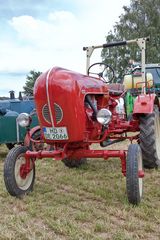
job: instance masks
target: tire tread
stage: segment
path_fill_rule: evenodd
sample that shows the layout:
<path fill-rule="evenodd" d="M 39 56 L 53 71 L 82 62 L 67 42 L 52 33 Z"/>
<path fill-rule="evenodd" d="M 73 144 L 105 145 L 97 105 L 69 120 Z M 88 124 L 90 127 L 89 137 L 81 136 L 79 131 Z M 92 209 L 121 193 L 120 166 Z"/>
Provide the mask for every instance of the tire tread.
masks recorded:
<path fill-rule="evenodd" d="M 28 189 L 24 191 L 24 190 L 18 188 L 16 182 L 15 178 L 14 171 L 16 160 L 17 157 L 22 153 L 22 154 L 26 152 L 29 149 L 25 146 L 17 146 L 13 148 L 12 148 L 7 155 L 4 164 L 4 181 L 7 191 L 11 194 L 9 195 L 20 197 L 23 195 L 28 193 L 28 192 L 32 191 L 35 177 L 35 166 L 34 169 L 34 174 L 32 183 Z"/>
<path fill-rule="evenodd" d="M 155 141 L 155 118 L 156 114 L 159 114 L 159 111 L 157 107 L 155 105 L 154 112 L 150 114 L 146 114 L 146 115 L 140 118 L 140 135 L 139 137 L 140 141 L 140 145 L 142 152 L 143 159 L 143 163 L 145 168 L 156 168 L 160 163 L 160 159 L 158 159 L 157 151 Z"/>

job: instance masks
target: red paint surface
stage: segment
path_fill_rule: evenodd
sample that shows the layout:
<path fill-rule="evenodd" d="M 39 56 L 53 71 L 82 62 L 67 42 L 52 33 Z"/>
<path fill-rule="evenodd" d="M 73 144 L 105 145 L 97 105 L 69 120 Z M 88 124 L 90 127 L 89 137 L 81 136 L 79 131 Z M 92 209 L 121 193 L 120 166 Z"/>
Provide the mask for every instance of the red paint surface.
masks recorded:
<path fill-rule="evenodd" d="M 89 109 L 87 115 L 84 103 L 85 95 L 90 94 L 101 94 L 97 100 L 97 104 L 99 105 L 99 109 L 107 105 L 109 93 L 107 87 L 101 80 L 90 77 L 61 68 L 56 67 L 51 70 L 48 80 L 49 97 L 50 101 L 51 110 L 55 127 L 66 127 L 68 132 L 69 138 L 68 142 L 83 141 L 87 139 L 95 139 L 99 137 L 99 132 L 102 127 L 99 123 L 90 121 L 89 114 Z M 45 127 L 52 127 L 52 124 L 46 122 L 42 115 L 42 109 L 45 104 L 48 104 L 47 98 L 46 83 L 47 76 L 48 72 L 41 75 L 36 82 L 34 90 L 35 102 L 40 125 L 42 129 Z M 63 112 L 63 119 L 60 123 L 56 124 L 55 118 L 54 107 L 54 103 L 58 104 L 62 108 Z M 46 140 L 46 142 L 51 142 L 50 140 Z M 62 140 L 60 141 L 64 142 L 67 140 Z"/>
<path fill-rule="evenodd" d="M 135 101 L 134 104 L 133 114 L 141 113 L 148 114 L 146 113 L 151 113 L 153 112 L 154 104 L 156 96 L 155 94 L 142 94 L 138 96 Z"/>

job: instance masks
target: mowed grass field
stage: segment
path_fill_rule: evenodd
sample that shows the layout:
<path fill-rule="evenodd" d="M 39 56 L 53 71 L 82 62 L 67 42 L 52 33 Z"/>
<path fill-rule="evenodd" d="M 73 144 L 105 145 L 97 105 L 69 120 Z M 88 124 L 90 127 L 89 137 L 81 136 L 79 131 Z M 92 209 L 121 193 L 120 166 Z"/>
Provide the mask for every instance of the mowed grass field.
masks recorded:
<path fill-rule="evenodd" d="M 102 240 L 106 239 L 117 240 L 134 240 L 138 239 L 151 240 L 160 240 L 160 170 L 146 170 L 144 181 L 144 193 L 142 202 L 137 208 L 127 203 L 125 180 L 121 173 L 120 161 L 117 159 L 112 159 L 108 161 L 101 159 L 89 159 L 86 165 L 78 169 L 70 169 L 64 166 L 63 162 L 55 162 L 51 159 L 38 160 L 36 163 L 36 178 L 33 192 L 22 199 L 18 199 L 10 196 L 6 191 L 3 180 L 3 164 L 5 156 L 9 150 L 3 145 L 0 146 L 0 240 L 41 240 L 97 240 Z M 127 143 L 121 143 L 125 146 L 126 148 Z"/>

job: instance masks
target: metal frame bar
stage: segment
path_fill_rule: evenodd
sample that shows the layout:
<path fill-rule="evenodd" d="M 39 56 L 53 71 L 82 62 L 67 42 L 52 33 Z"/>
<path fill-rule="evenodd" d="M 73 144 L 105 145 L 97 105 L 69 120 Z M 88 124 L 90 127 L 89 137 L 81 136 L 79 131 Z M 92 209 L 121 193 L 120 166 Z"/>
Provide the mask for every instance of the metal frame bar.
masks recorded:
<path fill-rule="evenodd" d="M 122 46 L 131 44 L 136 43 L 139 47 L 141 51 L 141 56 L 142 74 L 142 80 L 145 84 L 145 88 L 143 87 L 142 86 L 142 90 L 145 95 L 146 91 L 147 83 L 145 77 L 145 55 L 146 45 L 146 41 L 149 41 L 149 37 L 145 37 L 147 38 L 139 38 L 131 40 L 115 42 L 111 43 L 106 43 L 101 45 L 93 46 L 83 47 L 83 50 L 86 51 L 86 74 L 87 74 L 89 66 L 90 66 L 90 59 L 94 50 L 98 48 L 105 48 L 117 46 Z"/>

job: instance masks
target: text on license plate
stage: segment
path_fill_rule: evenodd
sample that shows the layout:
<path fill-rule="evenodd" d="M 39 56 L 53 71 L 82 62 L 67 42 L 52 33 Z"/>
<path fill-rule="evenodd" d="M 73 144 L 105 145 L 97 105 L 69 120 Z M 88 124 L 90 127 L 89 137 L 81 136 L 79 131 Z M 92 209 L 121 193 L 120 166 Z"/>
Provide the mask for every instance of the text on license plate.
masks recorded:
<path fill-rule="evenodd" d="M 45 127 L 43 128 L 44 136 L 46 139 L 55 140 L 67 140 L 68 138 L 67 128 L 65 127 Z"/>

